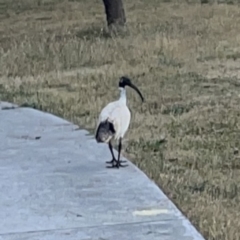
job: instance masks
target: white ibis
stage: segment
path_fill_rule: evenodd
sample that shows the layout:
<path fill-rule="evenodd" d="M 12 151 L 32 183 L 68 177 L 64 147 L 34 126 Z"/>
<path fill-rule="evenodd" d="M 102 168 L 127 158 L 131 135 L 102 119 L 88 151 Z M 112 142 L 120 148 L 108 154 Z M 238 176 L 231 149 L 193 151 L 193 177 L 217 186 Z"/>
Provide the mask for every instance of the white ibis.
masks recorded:
<path fill-rule="evenodd" d="M 110 103 L 105 106 L 100 113 L 96 129 L 95 138 L 98 143 L 107 143 L 109 147 L 112 157 L 111 161 L 105 162 L 113 165 L 109 167 L 111 168 L 117 167 L 115 168 L 124 167 L 128 165 L 122 165 L 122 163 L 127 161 L 120 161 L 120 155 L 122 147 L 122 140 L 130 124 L 131 114 L 127 106 L 127 100 L 125 86 L 128 86 L 135 90 L 139 95 L 143 103 L 144 99 L 138 88 L 133 84 L 129 78 L 122 76 L 119 81 L 120 98 L 116 101 Z M 118 146 L 118 159 L 116 159 L 113 152 L 112 143 L 113 139 L 119 141 Z"/>

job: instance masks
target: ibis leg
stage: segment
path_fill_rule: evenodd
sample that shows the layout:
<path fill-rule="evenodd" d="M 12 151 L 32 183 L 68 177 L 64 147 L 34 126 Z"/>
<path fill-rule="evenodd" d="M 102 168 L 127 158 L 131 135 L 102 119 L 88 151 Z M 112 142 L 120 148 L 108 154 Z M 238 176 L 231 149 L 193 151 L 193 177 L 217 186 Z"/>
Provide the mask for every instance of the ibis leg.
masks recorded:
<path fill-rule="evenodd" d="M 127 162 L 125 161 L 121 161 L 120 158 L 120 154 L 119 152 L 118 161 L 116 159 L 114 155 L 112 146 L 111 141 L 110 141 L 108 145 L 109 145 L 109 148 L 112 156 L 112 160 L 111 161 L 107 161 L 106 163 L 111 164 L 113 165 L 106 168 L 119 168 L 119 166 L 123 166 L 120 164 L 123 162 Z M 120 147 L 119 149 L 121 153 L 121 147 L 122 147 L 120 143 Z"/>
<path fill-rule="evenodd" d="M 114 164 L 114 162 L 118 162 L 117 161 L 114 155 L 112 145 L 110 140 L 108 146 L 109 144 L 109 148 L 112 156 L 112 160 L 110 161 L 108 161 L 105 163 Z"/>
<path fill-rule="evenodd" d="M 125 167 L 129 165 L 123 165 L 120 163 L 125 162 L 127 161 L 124 161 L 120 160 L 121 151 L 122 149 L 122 138 L 119 139 L 118 152 L 118 158 L 116 166 L 119 168 L 120 167 Z"/>

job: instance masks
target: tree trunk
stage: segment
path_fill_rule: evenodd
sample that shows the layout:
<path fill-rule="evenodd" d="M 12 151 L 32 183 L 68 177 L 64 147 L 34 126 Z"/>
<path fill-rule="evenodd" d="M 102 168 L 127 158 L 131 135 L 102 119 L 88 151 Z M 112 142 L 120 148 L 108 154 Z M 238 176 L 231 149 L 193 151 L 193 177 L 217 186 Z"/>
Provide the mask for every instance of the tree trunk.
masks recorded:
<path fill-rule="evenodd" d="M 105 9 L 107 23 L 109 28 L 112 29 L 113 27 L 118 29 L 120 27 L 124 27 L 124 26 L 126 22 L 125 12 L 124 10 L 123 1 L 121 0 L 103 0 L 104 5 Z"/>

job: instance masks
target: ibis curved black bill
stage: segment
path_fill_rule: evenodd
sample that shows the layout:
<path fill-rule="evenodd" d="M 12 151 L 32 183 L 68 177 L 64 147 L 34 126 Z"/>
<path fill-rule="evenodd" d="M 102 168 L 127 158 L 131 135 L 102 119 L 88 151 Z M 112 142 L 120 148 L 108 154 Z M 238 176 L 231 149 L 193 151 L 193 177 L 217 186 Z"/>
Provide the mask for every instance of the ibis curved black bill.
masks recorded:
<path fill-rule="evenodd" d="M 144 99 L 140 91 L 131 81 L 128 77 L 122 76 L 120 79 L 119 83 L 119 87 L 125 88 L 125 86 L 128 86 L 132 88 L 137 92 L 140 97 L 143 103 L 144 101 Z"/>
<path fill-rule="evenodd" d="M 137 92 L 140 97 L 143 103 L 144 101 L 144 99 L 140 91 L 134 84 L 130 83 L 129 85 L 128 83 L 128 86 L 135 90 Z"/>

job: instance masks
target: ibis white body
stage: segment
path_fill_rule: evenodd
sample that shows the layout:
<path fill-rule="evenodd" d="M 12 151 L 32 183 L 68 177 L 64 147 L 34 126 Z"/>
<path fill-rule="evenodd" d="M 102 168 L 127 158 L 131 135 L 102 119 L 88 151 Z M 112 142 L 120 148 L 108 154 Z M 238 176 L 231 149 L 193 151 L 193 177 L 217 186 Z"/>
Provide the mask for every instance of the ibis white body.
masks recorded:
<path fill-rule="evenodd" d="M 131 118 L 131 114 L 127 106 L 127 103 L 126 92 L 125 88 L 119 88 L 120 90 L 120 96 L 119 100 L 110 103 L 105 106 L 100 113 L 96 128 L 96 137 L 98 142 L 102 142 L 107 143 L 112 139 L 119 140 L 119 138 L 123 138 L 129 127 L 130 122 Z M 98 134 L 99 126 L 104 123 L 109 123 L 112 124 L 114 131 L 111 131 L 111 129 L 106 129 L 109 128 L 109 124 L 107 125 L 105 124 L 105 133 L 100 136 L 102 134 Z"/>

